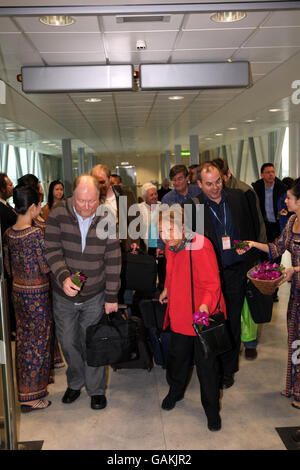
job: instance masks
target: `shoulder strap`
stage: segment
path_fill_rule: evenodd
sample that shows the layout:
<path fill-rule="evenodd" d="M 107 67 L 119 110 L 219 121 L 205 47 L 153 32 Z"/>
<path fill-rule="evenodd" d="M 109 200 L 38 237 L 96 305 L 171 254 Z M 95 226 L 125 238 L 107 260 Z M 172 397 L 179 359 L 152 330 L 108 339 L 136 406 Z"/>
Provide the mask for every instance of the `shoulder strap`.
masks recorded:
<path fill-rule="evenodd" d="M 192 256 L 192 251 L 191 246 L 189 251 L 190 261 L 190 271 L 191 285 L 191 289 L 192 305 L 192 309 L 193 315 L 195 312 L 194 293 L 193 278 L 193 273 Z"/>

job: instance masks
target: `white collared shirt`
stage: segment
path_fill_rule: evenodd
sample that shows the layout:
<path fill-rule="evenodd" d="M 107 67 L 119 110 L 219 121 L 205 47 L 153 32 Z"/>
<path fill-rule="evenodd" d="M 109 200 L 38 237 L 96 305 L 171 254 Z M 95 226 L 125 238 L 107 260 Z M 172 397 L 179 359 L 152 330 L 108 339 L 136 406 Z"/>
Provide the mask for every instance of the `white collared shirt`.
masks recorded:
<path fill-rule="evenodd" d="M 91 224 L 94 217 L 95 217 L 95 213 L 91 216 L 84 219 L 78 214 L 74 206 L 73 208 L 78 221 L 81 234 L 81 240 L 82 248 L 82 252 L 84 251 L 86 244 L 86 237 Z"/>

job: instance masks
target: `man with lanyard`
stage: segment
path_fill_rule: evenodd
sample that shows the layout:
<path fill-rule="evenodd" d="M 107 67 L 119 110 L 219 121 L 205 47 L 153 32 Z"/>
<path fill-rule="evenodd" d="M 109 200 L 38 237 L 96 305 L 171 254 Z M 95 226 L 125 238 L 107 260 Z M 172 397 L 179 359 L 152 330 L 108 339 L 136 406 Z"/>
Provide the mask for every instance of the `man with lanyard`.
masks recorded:
<path fill-rule="evenodd" d="M 166 204 L 170 206 L 174 204 L 179 204 L 183 206 L 190 198 L 197 197 L 201 193 L 201 189 L 196 185 L 189 185 L 189 174 L 188 170 L 185 165 L 180 164 L 172 167 L 169 174 L 170 179 L 173 185 L 174 189 L 167 193 L 162 199 L 162 204 Z M 164 244 L 160 237 L 157 244 L 157 257 L 164 256 Z"/>
<path fill-rule="evenodd" d="M 221 364 L 221 388 L 230 388 L 234 382 L 234 373 L 238 371 L 238 364 L 240 347 L 241 327 L 241 312 L 245 296 L 246 280 L 246 272 L 255 262 L 256 253 L 248 252 L 240 257 L 232 247 L 233 240 L 249 240 L 249 236 L 255 236 L 251 222 L 251 216 L 246 198 L 242 191 L 235 189 L 223 188 L 221 175 L 218 166 L 211 162 L 205 162 L 199 167 L 197 183 L 202 192 L 198 197 L 186 202 L 193 204 L 193 230 L 196 230 L 195 219 L 196 211 L 199 207 L 197 203 L 204 204 L 204 234 L 212 243 L 216 252 L 222 285 L 222 289 L 226 302 L 228 322 L 233 342 L 233 349 L 220 356 Z"/>

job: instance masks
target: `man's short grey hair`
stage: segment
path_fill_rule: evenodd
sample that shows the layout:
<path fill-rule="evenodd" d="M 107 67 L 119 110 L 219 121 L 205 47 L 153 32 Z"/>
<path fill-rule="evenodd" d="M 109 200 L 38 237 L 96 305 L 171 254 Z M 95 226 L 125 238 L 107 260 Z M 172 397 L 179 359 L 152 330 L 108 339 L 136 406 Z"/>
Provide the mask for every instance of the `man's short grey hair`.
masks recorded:
<path fill-rule="evenodd" d="M 153 189 L 157 190 L 156 186 L 152 183 L 150 182 L 148 182 L 143 185 L 141 190 L 143 199 L 145 200 L 147 193 L 147 192 L 149 189 Z"/>

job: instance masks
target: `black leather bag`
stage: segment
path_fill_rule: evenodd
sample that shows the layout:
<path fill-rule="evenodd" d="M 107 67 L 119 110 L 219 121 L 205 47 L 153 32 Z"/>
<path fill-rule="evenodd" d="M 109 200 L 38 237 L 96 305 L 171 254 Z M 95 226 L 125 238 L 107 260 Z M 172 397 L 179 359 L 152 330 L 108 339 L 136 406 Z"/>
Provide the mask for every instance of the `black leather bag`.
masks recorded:
<path fill-rule="evenodd" d="M 126 289 L 138 291 L 146 294 L 150 294 L 154 292 L 156 288 L 157 268 L 156 260 L 153 256 L 145 254 L 140 250 L 137 254 L 128 253 L 126 257 L 125 275 L 125 279 Z"/>
<path fill-rule="evenodd" d="M 220 311 L 220 307 L 218 303 L 218 313 L 211 316 L 211 320 L 209 326 L 204 326 L 197 323 L 193 323 L 193 327 L 198 337 L 198 351 L 203 358 L 207 359 L 211 357 L 216 356 L 232 349 L 232 346 L 227 328 L 225 317 L 223 312 Z M 192 304 L 193 313 L 195 313 L 194 294 L 193 278 L 192 255 L 192 250 L 190 250 L 190 264 L 191 282 Z"/>
<path fill-rule="evenodd" d="M 259 324 L 260 323 L 266 323 L 270 322 L 272 318 L 273 302 L 273 295 L 267 295 L 263 294 L 256 288 L 252 282 L 248 278 L 246 289 L 246 296 L 251 314 L 252 317 L 255 323 Z"/>
<path fill-rule="evenodd" d="M 87 363 L 89 366 L 96 367 L 115 364 L 116 363 L 130 360 L 132 356 L 136 355 L 137 347 L 137 335 L 136 324 L 127 317 L 124 313 L 124 309 L 119 309 L 118 312 L 113 312 L 108 315 L 104 313 L 101 319 L 97 324 L 87 327 L 86 332 L 86 343 Z"/>
<path fill-rule="evenodd" d="M 139 307 L 144 324 L 146 328 L 154 328 L 163 329 L 164 320 L 166 313 L 167 303 L 161 304 L 158 299 L 146 299 L 139 302 Z"/>
<path fill-rule="evenodd" d="M 227 329 L 226 322 L 223 312 L 220 312 L 210 317 L 214 320 L 210 322 L 209 326 L 203 326 L 202 331 L 199 324 L 193 323 L 193 326 L 199 340 L 198 344 L 201 355 L 206 359 L 212 356 L 216 356 L 225 352 L 233 348 L 232 347 L 231 343 Z"/>

